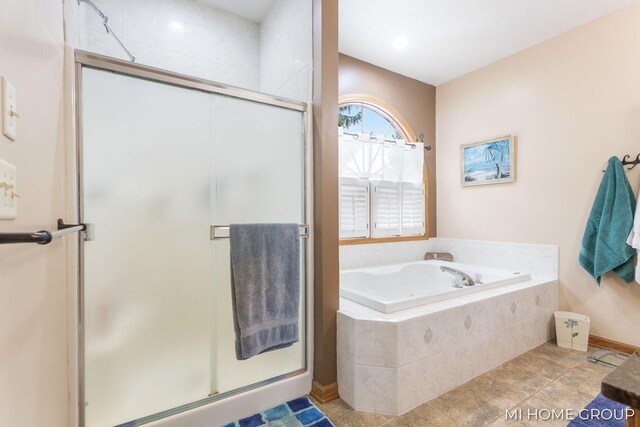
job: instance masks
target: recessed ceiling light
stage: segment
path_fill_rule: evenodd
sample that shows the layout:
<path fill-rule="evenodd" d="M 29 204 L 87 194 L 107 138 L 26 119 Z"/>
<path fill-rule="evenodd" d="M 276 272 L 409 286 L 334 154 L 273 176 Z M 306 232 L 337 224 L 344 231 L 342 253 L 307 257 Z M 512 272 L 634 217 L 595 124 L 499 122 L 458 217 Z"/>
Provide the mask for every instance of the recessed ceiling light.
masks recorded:
<path fill-rule="evenodd" d="M 174 21 L 169 24 L 169 29 L 174 32 L 181 33 L 182 33 L 185 31 L 185 27 L 183 23 L 178 21 Z"/>
<path fill-rule="evenodd" d="M 403 49 L 407 47 L 409 43 L 407 39 L 403 37 L 398 37 L 393 41 L 392 46 L 393 48 L 398 49 Z"/>

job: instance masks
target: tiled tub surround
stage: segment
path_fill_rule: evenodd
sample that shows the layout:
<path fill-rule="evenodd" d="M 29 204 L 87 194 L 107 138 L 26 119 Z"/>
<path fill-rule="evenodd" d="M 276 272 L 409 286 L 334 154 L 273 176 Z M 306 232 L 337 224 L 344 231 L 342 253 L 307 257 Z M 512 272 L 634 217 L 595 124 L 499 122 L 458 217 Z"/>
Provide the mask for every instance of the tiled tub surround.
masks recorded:
<path fill-rule="evenodd" d="M 557 280 L 537 276 L 526 282 L 510 285 L 394 313 L 384 314 L 343 298 L 338 316 L 338 381 L 341 398 L 355 409 L 395 415 L 403 413 L 488 370 L 553 338 L 555 332 L 552 313 L 557 307 Z"/>
<path fill-rule="evenodd" d="M 360 245 L 348 245 L 340 247 L 340 269 L 344 270 L 424 260 L 424 256 L 427 251 L 436 252 L 448 252 L 453 254 L 455 262 L 493 268 L 525 271 L 537 276 L 557 279 L 558 271 L 558 246 L 531 244 L 443 238 L 432 238 L 428 240 Z"/>

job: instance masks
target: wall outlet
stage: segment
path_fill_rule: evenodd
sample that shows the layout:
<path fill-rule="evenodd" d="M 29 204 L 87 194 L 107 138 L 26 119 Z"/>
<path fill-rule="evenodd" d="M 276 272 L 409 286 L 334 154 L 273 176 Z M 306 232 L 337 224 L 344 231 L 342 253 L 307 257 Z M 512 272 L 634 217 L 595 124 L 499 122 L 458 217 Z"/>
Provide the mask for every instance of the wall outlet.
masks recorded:
<path fill-rule="evenodd" d="M 17 218 L 17 208 L 19 195 L 17 191 L 17 181 L 16 179 L 17 171 L 16 167 L 0 159 L 0 220 L 9 220 Z"/>
<path fill-rule="evenodd" d="M 3 134 L 12 141 L 15 141 L 17 134 L 17 120 L 19 116 L 17 109 L 17 104 L 16 100 L 17 96 L 17 92 L 14 86 L 3 76 L 2 79 L 2 124 Z"/>

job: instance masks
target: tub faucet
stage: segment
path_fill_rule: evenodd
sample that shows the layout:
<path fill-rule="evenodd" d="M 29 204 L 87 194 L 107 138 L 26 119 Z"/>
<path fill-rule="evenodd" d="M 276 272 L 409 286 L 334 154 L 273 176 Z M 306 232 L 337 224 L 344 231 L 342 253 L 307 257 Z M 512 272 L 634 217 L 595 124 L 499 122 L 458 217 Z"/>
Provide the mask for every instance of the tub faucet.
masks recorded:
<path fill-rule="evenodd" d="M 440 270 L 443 272 L 446 272 L 451 274 L 455 276 L 460 279 L 463 286 L 473 286 L 476 284 L 473 278 L 467 274 L 459 270 L 450 267 L 444 266 L 440 266 Z"/>

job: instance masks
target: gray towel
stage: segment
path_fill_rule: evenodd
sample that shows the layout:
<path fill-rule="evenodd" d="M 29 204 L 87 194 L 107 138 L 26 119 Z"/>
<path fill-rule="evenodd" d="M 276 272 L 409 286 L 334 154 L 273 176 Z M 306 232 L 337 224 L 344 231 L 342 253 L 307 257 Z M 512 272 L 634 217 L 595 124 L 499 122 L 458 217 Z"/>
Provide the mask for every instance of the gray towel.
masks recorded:
<path fill-rule="evenodd" d="M 298 224 L 230 224 L 230 235 L 232 288 L 234 312 L 234 324 L 236 332 L 236 356 L 238 360 L 244 360 L 263 352 L 285 347 L 298 341 L 298 321 L 300 290 L 300 233 Z"/>

